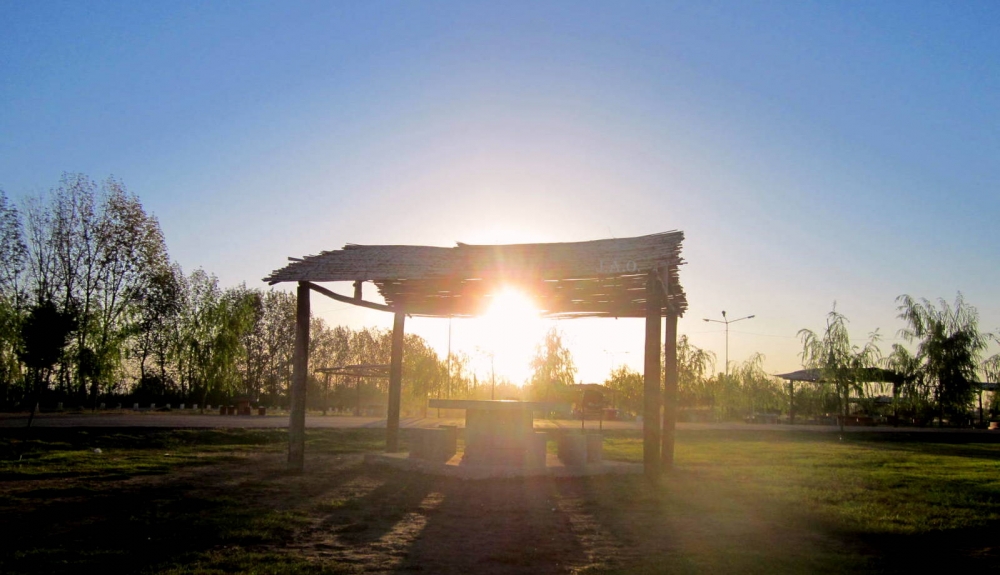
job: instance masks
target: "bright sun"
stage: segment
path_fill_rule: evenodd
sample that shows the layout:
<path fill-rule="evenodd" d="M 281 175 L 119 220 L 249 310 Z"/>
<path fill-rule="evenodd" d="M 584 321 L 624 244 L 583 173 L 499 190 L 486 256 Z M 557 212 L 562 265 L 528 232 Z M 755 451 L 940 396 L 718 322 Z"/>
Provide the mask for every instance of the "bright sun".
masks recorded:
<path fill-rule="evenodd" d="M 516 327 L 518 323 L 525 320 L 538 318 L 538 312 L 533 302 L 521 292 L 510 288 L 506 288 L 493 296 L 492 300 L 483 318 L 498 325 L 508 324 L 512 327 Z"/>
<path fill-rule="evenodd" d="M 511 289 L 505 289 L 496 293 L 485 314 L 476 321 L 478 334 L 478 348 L 488 368 L 491 358 L 498 376 L 508 377 L 513 383 L 520 385 L 530 375 L 529 363 L 535 351 L 535 347 L 544 334 L 545 324 L 531 299 L 522 292 Z"/>

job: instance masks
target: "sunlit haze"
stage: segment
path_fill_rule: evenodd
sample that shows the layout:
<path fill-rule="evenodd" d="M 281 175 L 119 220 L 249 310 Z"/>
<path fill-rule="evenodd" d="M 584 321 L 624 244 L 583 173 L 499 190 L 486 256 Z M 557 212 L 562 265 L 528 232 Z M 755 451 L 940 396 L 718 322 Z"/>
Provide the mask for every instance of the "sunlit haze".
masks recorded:
<path fill-rule="evenodd" d="M 474 342 L 476 352 L 480 357 L 475 358 L 477 367 L 488 368 L 492 357 L 498 375 L 502 375 L 519 385 L 530 376 L 528 361 L 532 356 L 536 345 L 544 335 L 547 323 L 542 321 L 533 303 L 525 294 L 511 288 L 498 293 L 492 300 L 487 311 L 480 319 L 466 320 L 468 326 L 463 325 L 460 330 L 469 341 L 460 343 L 467 349 L 469 344 Z"/>

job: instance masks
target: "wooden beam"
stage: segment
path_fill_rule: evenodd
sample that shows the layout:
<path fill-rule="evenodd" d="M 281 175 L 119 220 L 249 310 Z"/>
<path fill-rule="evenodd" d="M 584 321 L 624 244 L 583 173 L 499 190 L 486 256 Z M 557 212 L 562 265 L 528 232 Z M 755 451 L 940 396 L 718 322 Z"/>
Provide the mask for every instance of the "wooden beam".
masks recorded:
<path fill-rule="evenodd" d="M 311 282 L 300 282 L 300 287 L 303 283 L 310 289 L 338 301 L 380 311 L 386 311 L 395 312 L 396 310 L 386 305 L 376 303 L 350 297 L 335 293 L 328 289 Z"/>
<path fill-rule="evenodd" d="M 401 400 L 402 366 L 405 314 L 401 312 L 396 312 L 394 318 L 391 349 L 387 425 L 386 452 L 393 453 L 398 451 L 400 407 Z"/>
<path fill-rule="evenodd" d="M 299 282 L 297 292 L 295 343 L 293 359 L 293 372 L 291 388 L 291 409 L 289 425 L 289 435 L 288 470 L 295 472 L 301 472 L 304 466 L 305 417 L 306 405 L 306 387 L 309 351 L 309 343 L 310 295 L 308 282 Z"/>
<path fill-rule="evenodd" d="M 650 272 L 647 277 L 646 292 L 646 306 L 644 372 L 643 445 L 644 473 L 651 479 L 659 478 L 660 472 L 660 443 L 661 361 L 660 345 L 661 337 L 661 291 L 656 272 Z"/>

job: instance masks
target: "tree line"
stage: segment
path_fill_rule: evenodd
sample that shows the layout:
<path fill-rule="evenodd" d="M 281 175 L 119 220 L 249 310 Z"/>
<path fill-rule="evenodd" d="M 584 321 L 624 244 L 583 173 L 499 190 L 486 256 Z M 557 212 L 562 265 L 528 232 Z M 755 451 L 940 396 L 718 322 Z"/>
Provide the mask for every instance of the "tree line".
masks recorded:
<path fill-rule="evenodd" d="M 777 412 L 787 407 L 787 393 L 775 378 L 764 370 L 764 355 L 756 353 L 743 363 L 738 363 L 727 373 L 713 373 L 716 366 L 716 358 L 714 353 L 699 348 L 690 342 L 685 334 L 678 337 L 677 348 L 678 389 L 677 400 L 682 419 L 701 421 L 716 421 L 739 420 L 757 413 L 768 413 Z M 613 369 L 604 384 L 613 394 L 612 402 L 628 414 L 638 414 L 642 412 L 644 385 L 644 375 L 625 365 Z M 661 372 L 661 382 L 665 380 L 665 374 Z"/>
<path fill-rule="evenodd" d="M 896 298 L 898 317 L 905 325 L 896 333 L 907 343 L 916 346 L 914 351 L 899 343 L 892 344 L 890 353 L 884 355 L 878 344 L 882 338 L 876 329 L 861 346 L 851 342 L 847 327 L 848 319 L 834 309 L 828 314 L 825 331 L 818 333 L 808 330 L 801 330 L 803 365 L 817 370 L 823 380 L 819 389 L 827 394 L 827 407 L 835 407 L 841 422 L 853 410 L 858 413 L 886 415 L 893 420 L 924 424 L 934 421 L 956 425 L 972 424 L 973 410 L 981 423 L 988 414 L 992 419 L 1000 415 L 1000 394 L 987 390 L 986 383 L 995 384 L 1000 378 L 1000 353 L 983 359 L 990 341 L 997 341 L 997 334 L 980 330 L 978 311 L 959 293 L 952 305 L 942 298 L 936 303 L 904 294 Z M 984 393 L 990 401 L 984 405 Z"/>
<path fill-rule="evenodd" d="M 220 286 L 217 277 L 201 269 L 186 274 L 170 257 L 157 219 L 145 211 L 139 198 L 113 177 L 98 183 L 83 175 L 66 173 L 54 190 L 15 203 L 0 189 L 0 409 L 32 408 L 40 401 L 95 407 L 99 401 L 220 404 L 239 396 L 270 406 L 286 403 L 294 341 L 295 296 L 281 290 Z M 993 334 L 979 330 L 977 311 L 959 296 L 952 305 L 900 296 L 898 312 L 905 325 L 899 333 L 916 351 L 897 343 L 883 356 L 876 331 L 861 347 L 850 342 L 846 318 L 833 309 L 823 332 L 801 331 L 803 365 L 818 370 L 822 377 L 815 386 L 802 386 L 793 394 L 764 370 L 760 353 L 722 373 L 715 373 L 715 355 L 678 338 L 679 405 L 699 418 L 738 419 L 755 413 L 787 411 L 791 405 L 802 415 L 886 410 L 878 400 L 889 395 L 893 418 L 961 420 L 978 399 L 981 414 L 1000 415 L 1000 402 L 993 392 L 984 408 L 981 380 L 1000 380 L 1000 354 L 982 359 Z M 387 330 L 333 326 L 313 317 L 308 385 L 311 407 L 344 410 L 385 404 L 387 380 L 377 377 L 326 376 L 319 368 L 343 365 L 389 363 L 391 333 Z M 506 380 L 479 382 L 468 356 L 459 352 L 443 359 L 420 337 L 409 333 L 404 340 L 404 410 L 420 410 L 428 397 L 521 398 L 522 389 Z M 558 330 L 552 329 L 537 346 L 524 396 L 540 400 L 575 401 L 576 368 Z M 623 365 L 608 374 L 609 401 L 627 413 L 641 413 L 643 378 L 639 373 Z"/>
<path fill-rule="evenodd" d="M 199 268 L 187 274 L 169 256 L 159 222 L 121 182 L 113 178 L 98 183 L 81 174 L 65 174 L 56 189 L 15 203 L 0 189 L 0 409 L 33 408 L 40 401 L 78 406 L 96 406 L 99 401 L 219 404 L 241 395 L 261 404 L 278 405 L 286 402 L 294 343 L 295 295 L 279 290 L 252 289 L 243 284 L 223 289 L 215 276 Z M 389 363 L 390 335 L 389 331 L 329 326 L 320 318 L 311 318 L 310 386 L 319 390 L 310 395 L 317 401 L 343 400 L 326 388 L 332 383 L 316 369 L 340 365 Z M 409 334 L 404 341 L 405 374 L 410 383 L 405 401 L 414 402 L 433 393 L 464 398 L 478 386 L 465 354 L 455 354 L 444 362 L 421 337 Z M 364 388 L 377 398 L 386 384 L 378 380 L 361 382 L 333 381 L 334 386 Z"/>
<path fill-rule="evenodd" d="M 978 312 L 959 293 L 952 305 L 941 298 L 937 303 L 904 295 L 897 297 L 897 313 L 904 326 L 898 332 L 898 337 L 914 348 L 895 342 L 887 355 L 879 347 L 881 336 L 876 329 L 861 345 L 850 342 L 847 317 L 833 309 L 828 315 L 825 329 L 819 333 L 806 329 L 800 330 L 802 366 L 812 370 L 818 381 L 791 388 L 763 370 L 764 356 L 756 354 L 726 373 L 715 373 L 715 355 L 691 344 L 683 334 L 678 341 L 678 405 L 689 419 L 716 420 L 738 420 L 760 413 L 795 413 L 800 417 L 836 416 L 841 426 L 849 415 L 882 417 L 889 421 L 923 425 L 933 422 L 965 425 L 1000 417 L 1000 395 L 992 388 L 1000 379 L 1000 353 L 983 359 L 990 341 L 998 341 L 998 334 L 980 330 Z M 615 405 L 634 415 L 642 412 L 643 375 L 624 365 L 612 371 L 604 385 L 613 392 Z"/>

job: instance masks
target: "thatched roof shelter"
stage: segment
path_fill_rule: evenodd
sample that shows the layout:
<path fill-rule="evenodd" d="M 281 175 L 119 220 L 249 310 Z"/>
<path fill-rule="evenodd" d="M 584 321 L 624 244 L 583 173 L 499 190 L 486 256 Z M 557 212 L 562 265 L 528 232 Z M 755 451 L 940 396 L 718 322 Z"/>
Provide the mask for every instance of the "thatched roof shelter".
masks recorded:
<path fill-rule="evenodd" d="M 823 376 L 822 370 L 815 368 L 810 368 L 783 374 L 777 374 L 774 376 L 790 382 L 823 383 L 832 381 Z M 900 383 L 904 380 L 901 375 L 891 370 L 880 368 L 867 368 L 860 371 L 859 379 L 863 381 L 873 382 Z"/>
<path fill-rule="evenodd" d="M 550 317 L 646 317 L 646 284 L 649 271 L 661 270 L 667 294 L 662 310 L 670 306 L 681 316 L 688 304 L 676 270 L 683 262 L 680 255 L 683 232 L 674 231 L 644 236 L 582 242 L 497 245 L 472 245 L 460 243 L 451 248 L 425 246 L 348 244 L 344 248 L 301 258 L 290 258 L 293 262 L 263 279 L 270 284 L 293 281 L 324 282 L 374 282 L 390 310 L 414 316 L 449 317 L 475 316 L 483 313 L 497 293 L 510 288 L 519 289 L 532 299 L 541 314 Z M 355 289 L 355 298 L 360 299 L 360 290 Z"/>
<path fill-rule="evenodd" d="M 679 282 L 678 267 L 684 263 L 680 255 L 683 232 L 674 231 L 637 237 L 582 242 L 499 245 L 458 244 L 454 248 L 396 245 L 347 245 L 342 249 L 297 259 L 263 279 L 268 283 L 297 282 L 296 334 L 289 433 L 289 469 L 301 471 L 303 466 L 305 417 L 309 338 L 310 292 L 317 292 L 341 302 L 394 313 L 388 393 L 386 450 L 392 452 L 398 449 L 404 325 L 406 316 L 449 317 L 475 316 L 486 312 L 496 297 L 511 288 L 523 292 L 544 316 L 560 318 L 585 317 L 645 317 L 644 414 L 644 467 L 650 476 L 658 475 L 662 466 L 671 467 L 673 460 L 677 376 L 676 339 L 677 321 L 687 308 L 686 296 Z M 375 284 L 386 303 L 364 301 L 362 285 L 368 280 Z M 353 282 L 353 296 L 338 294 L 316 282 Z M 662 360 L 666 377 L 661 381 Z M 346 372 L 330 369 L 329 374 Z M 369 373 L 381 375 L 381 369 Z"/>

